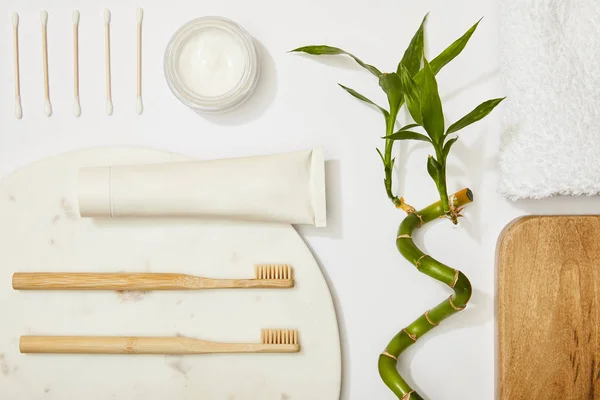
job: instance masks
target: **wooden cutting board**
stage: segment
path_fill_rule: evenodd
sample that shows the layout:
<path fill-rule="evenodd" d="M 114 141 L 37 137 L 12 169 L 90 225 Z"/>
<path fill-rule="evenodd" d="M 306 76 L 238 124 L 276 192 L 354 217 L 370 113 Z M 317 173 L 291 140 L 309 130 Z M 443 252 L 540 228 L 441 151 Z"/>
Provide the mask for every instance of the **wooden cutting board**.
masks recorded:
<path fill-rule="evenodd" d="M 585 400 L 600 399 L 600 307 L 600 216 L 531 216 L 516 220 L 505 229 L 499 240 L 497 252 L 498 274 L 498 316 L 500 399 L 505 400 Z"/>

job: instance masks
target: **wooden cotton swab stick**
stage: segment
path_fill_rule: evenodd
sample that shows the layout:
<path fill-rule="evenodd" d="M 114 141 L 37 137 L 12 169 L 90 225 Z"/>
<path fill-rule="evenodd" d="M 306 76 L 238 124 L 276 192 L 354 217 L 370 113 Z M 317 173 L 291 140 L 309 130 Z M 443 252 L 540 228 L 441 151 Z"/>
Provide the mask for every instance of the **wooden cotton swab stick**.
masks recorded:
<path fill-rule="evenodd" d="M 22 112 L 20 92 L 20 83 L 19 60 L 19 52 L 18 29 L 19 17 L 17 13 L 12 14 L 13 29 L 14 51 L 14 63 L 15 85 L 15 116 L 18 120 L 22 118 Z"/>
<path fill-rule="evenodd" d="M 113 111 L 112 97 L 111 90 L 111 72 L 110 49 L 110 26 L 111 14 L 109 9 L 105 9 L 104 13 L 105 25 L 105 47 L 106 69 L 106 95 L 107 99 L 106 106 L 106 112 L 108 115 L 112 115 Z"/>
<path fill-rule="evenodd" d="M 137 10 L 137 96 L 136 109 L 138 114 L 142 114 L 143 110 L 142 93 L 142 31 L 143 9 L 139 8 Z"/>
<path fill-rule="evenodd" d="M 74 10 L 72 14 L 73 24 L 74 64 L 74 100 L 73 111 L 75 116 L 78 117 L 81 115 L 81 108 L 79 98 L 79 67 L 78 34 L 78 29 L 80 14 L 78 10 Z"/>
<path fill-rule="evenodd" d="M 47 117 L 51 116 L 52 112 L 52 107 L 50 102 L 49 89 L 48 61 L 47 42 L 47 25 L 48 15 L 47 11 L 43 10 L 40 15 L 41 15 L 42 31 L 43 60 L 44 76 L 44 81 L 45 99 L 44 110 Z"/>

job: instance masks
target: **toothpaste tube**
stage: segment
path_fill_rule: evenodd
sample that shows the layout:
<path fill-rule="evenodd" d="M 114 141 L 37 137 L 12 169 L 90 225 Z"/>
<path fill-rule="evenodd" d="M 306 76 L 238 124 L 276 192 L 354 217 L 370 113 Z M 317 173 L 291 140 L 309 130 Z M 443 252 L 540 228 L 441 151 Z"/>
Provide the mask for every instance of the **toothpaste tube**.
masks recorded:
<path fill-rule="evenodd" d="M 311 150 L 279 154 L 205 161 L 178 162 L 174 163 L 126 166 L 88 167 L 79 169 L 78 192 L 80 215 L 84 217 L 117 218 L 146 217 L 210 217 L 226 219 L 277 222 L 295 224 L 308 224 L 322 227 L 326 225 L 325 179 L 323 148 L 316 148 Z"/>

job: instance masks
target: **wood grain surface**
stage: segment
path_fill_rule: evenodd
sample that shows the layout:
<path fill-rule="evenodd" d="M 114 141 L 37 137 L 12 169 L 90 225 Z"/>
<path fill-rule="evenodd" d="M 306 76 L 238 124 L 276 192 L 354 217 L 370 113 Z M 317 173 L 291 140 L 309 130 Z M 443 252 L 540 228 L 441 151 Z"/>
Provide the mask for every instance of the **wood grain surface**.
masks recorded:
<path fill-rule="evenodd" d="M 585 400 L 600 399 L 600 338 L 598 324 L 600 320 L 599 307 L 600 287 L 598 283 L 600 264 L 600 216 L 532 216 L 516 220 L 506 228 L 500 238 L 497 250 L 498 283 L 499 395 L 500 400 L 554 400 Z"/>

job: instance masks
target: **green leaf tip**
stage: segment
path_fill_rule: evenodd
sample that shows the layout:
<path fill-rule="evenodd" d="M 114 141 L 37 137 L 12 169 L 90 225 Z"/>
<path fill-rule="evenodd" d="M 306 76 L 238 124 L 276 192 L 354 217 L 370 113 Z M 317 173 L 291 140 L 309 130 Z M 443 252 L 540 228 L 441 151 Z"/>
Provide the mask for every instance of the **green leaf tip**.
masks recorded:
<path fill-rule="evenodd" d="M 424 26 L 429 14 L 428 12 L 424 17 L 418 29 L 415 33 L 404 54 L 402 59 L 398 65 L 397 69 L 397 73 L 400 74 L 401 66 L 406 67 L 412 77 L 417 74 L 421 67 L 421 63 L 424 53 Z"/>
<path fill-rule="evenodd" d="M 494 108 L 498 106 L 506 97 L 501 98 L 492 99 L 482 103 L 473 110 L 458 121 L 450 126 L 447 131 L 446 135 L 456 132 L 474 123 L 479 121 L 484 118 L 492 112 Z"/>
<path fill-rule="evenodd" d="M 447 141 L 443 147 L 442 152 L 444 160 L 446 160 L 451 148 L 456 141 L 458 140 L 458 136 L 451 138 Z"/>
<path fill-rule="evenodd" d="M 386 121 L 389 116 L 389 112 L 365 96 L 359 93 L 355 90 L 338 83 L 339 86 L 354 97 L 366 103 L 374 106 L 378 108 L 382 113 L 386 119 Z"/>
<path fill-rule="evenodd" d="M 483 18 L 482 18 L 474 24 L 465 34 L 455 41 L 431 61 L 431 67 L 435 75 L 446 65 L 459 55 L 466 46 L 479 24 Z"/>
<path fill-rule="evenodd" d="M 300 47 L 290 51 L 291 52 L 301 52 L 312 55 L 345 55 L 350 57 L 358 64 L 362 67 L 370 72 L 377 77 L 378 77 L 382 74 L 381 71 L 372 65 L 365 63 L 360 59 L 354 55 L 340 48 L 335 47 L 326 45 L 311 45 L 307 46 Z"/>
<path fill-rule="evenodd" d="M 376 148 L 376 150 L 380 157 L 384 165 L 385 165 L 385 160 L 383 155 L 379 148 Z"/>
<path fill-rule="evenodd" d="M 423 141 L 431 143 L 431 140 L 426 136 L 422 134 L 416 132 L 405 130 L 400 130 L 390 135 L 383 137 L 383 139 L 398 140 L 416 140 Z"/>

